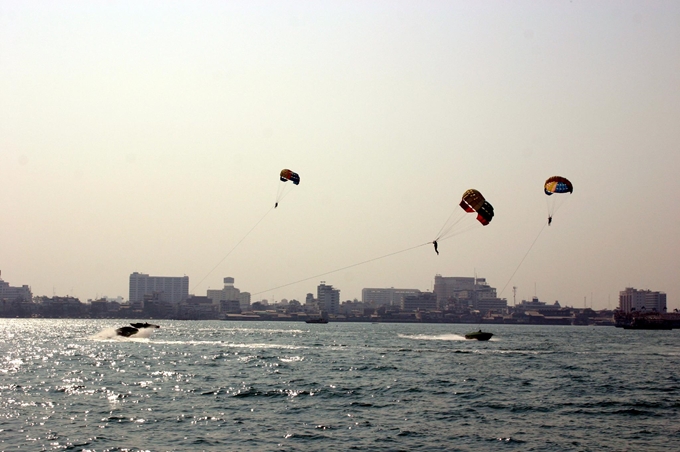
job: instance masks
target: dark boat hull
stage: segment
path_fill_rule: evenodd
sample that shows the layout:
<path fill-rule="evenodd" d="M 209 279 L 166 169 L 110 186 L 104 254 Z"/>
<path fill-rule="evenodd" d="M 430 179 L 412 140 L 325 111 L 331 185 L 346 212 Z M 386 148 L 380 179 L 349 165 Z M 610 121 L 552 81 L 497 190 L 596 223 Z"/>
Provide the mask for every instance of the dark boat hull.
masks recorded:
<path fill-rule="evenodd" d="M 676 328 L 680 328 L 680 314 L 676 313 L 637 312 L 627 313 L 616 312 L 615 317 L 615 326 L 625 329 L 650 330 L 670 330 Z"/>
<path fill-rule="evenodd" d="M 146 323 L 131 323 L 130 325 L 135 328 L 141 329 L 142 328 L 161 328 L 157 325 L 148 323 L 144 322 Z"/>
<path fill-rule="evenodd" d="M 328 322 L 328 320 L 321 318 L 317 319 L 309 319 L 305 321 L 306 323 L 311 324 L 327 324 Z"/>
<path fill-rule="evenodd" d="M 161 328 L 157 325 L 146 323 L 131 323 L 130 326 L 121 327 L 116 330 L 117 335 L 125 337 L 129 337 L 138 333 L 139 329 L 150 328 Z"/>
<path fill-rule="evenodd" d="M 477 332 L 469 333 L 465 335 L 465 338 L 469 340 L 487 341 L 490 340 L 493 335 L 493 333 L 479 331 Z"/>
<path fill-rule="evenodd" d="M 119 328 L 116 331 L 117 335 L 125 337 L 129 337 L 135 334 L 139 331 L 138 329 L 130 326 L 127 326 Z"/>

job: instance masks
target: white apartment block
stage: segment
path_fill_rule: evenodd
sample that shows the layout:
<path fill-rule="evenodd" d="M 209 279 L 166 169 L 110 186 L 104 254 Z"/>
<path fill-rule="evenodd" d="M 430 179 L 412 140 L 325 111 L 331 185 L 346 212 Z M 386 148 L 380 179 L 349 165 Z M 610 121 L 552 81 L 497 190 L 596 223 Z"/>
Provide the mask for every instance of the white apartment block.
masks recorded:
<path fill-rule="evenodd" d="M 362 291 L 362 302 L 369 306 L 378 307 L 386 305 L 387 306 L 402 306 L 405 297 L 417 297 L 422 292 L 417 289 L 378 288 L 364 288 Z"/>
<path fill-rule="evenodd" d="M 619 293 L 619 307 L 622 312 L 628 313 L 634 311 L 638 312 L 642 311 L 653 312 L 651 311 L 661 312 L 665 312 L 667 308 L 666 299 L 666 294 L 662 292 L 655 292 L 648 290 L 639 290 L 632 288 L 627 288 Z"/>
<path fill-rule="evenodd" d="M 326 285 L 325 281 L 321 281 L 321 284 L 317 286 L 317 297 L 319 305 L 319 309 L 328 313 L 336 315 L 339 313 L 340 301 L 340 290 L 334 289 L 332 285 Z"/>
<path fill-rule="evenodd" d="M 11 286 L 0 278 L 0 301 L 5 300 L 9 301 L 13 301 L 19 299 L 25 302 L 30 302 L 32 299 L 32 295 L 30 287 L 28 285 L 24 285 L 20 287 L 15 287 Z"/>
<path fill-rule="evenodd" d="M 488 285 L 485 278 L 469 277 L 445 277 L 439 275 L 435 275 L 434 286 L 434 292 L 437 296 L 437 301 L 441 304 L 450 298 L 467 299 L 473 301 L 496 298 L 496 289 Z"/>
<path fill-rule="evenodd" d="M 177 277 L 171 277 L 151 276 L 141 273 L 135 272 L 130 275 L 129 290 L 129 302 L 133 304 L 141 303 L 143 307 L 144 296 L 156 293 L 161 294 L 161 299 L 172 303 L 179 303 L 186 300 L 189 295 L 189 276 Z"/>

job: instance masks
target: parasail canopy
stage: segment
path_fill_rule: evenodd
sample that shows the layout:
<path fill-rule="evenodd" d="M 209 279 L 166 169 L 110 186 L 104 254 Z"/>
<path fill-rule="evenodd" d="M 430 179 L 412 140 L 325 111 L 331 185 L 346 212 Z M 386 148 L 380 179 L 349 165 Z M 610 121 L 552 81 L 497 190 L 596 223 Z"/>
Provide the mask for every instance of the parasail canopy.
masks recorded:
<path fill-rule="evenodd" d="M 470 189 L 464 192 L 460 205 L 467 213 L 475 212 L 478 214 L 477 219 L 482 225 L 488 225 L 494 215 L 494 210 L 491 204 L 486 201 L 482 194 L 478 190 Z"/>
<path fill-rule="evenodd" d="M 300 178 L 298 174 L 294 172 L 289 169 L 283 169 L 280 173 L 280 179 L 283 183 L 289 180 L 293 182 L 296 185 L 298 185 L 300 181 Z"/>
<path fill-rule="evenodd" d="M 560 176 L 554 176 L 547 179 L 544 184 L 544 191 L 547 196 L 551 196 L 555 194 L 573 193 L 573 184 L 567 179 Z M 546 198 L 548 210 L 548 225 L 551 225 L 554 214 L 559 208 L 566 197 L 560 196 L 558 197 Z"/>
<path fill-rule="evenodd" d="M 544 187 L 544 191 L 546 195 L 550 196 L 554 194 L 567 193 L 573 193 L 573 186 L 571 182 L 567 179 L 563 177 L 559 176 L 554 176 L 549 178 L 545 182 Z"/>

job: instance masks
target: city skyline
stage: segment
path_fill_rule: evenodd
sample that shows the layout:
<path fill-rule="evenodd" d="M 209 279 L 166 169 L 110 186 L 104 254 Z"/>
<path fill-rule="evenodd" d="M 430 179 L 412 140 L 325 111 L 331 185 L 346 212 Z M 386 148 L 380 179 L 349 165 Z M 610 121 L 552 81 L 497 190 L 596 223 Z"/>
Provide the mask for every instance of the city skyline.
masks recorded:
<path fill-rule="evenodd" d="M 362 289 L 360 297 L 348 298 L 341 296 L 342 288 L 319 280 L 313 291 L 306 292 L 304 296 L 285 297 L 271 300 L 266 297 L 255 297 L 252 301 L 275 305 L 281 302 L 297 301 L 303 304 L 316 292 L 317 300 L 323 300 L 328 293 L 333 301 L 323 301 L 324 304 L 335 305 L 327 311 L 335 313 L 341 303 L 354 301 L 377 306 L 401 306 L 405 297 L 417 297 L 422 294 L 431 294 L 436 296 L 437 303 L 442 303 L 451 298 L 458 298 L 457 291 L 463 291 L 463 299 L 472 299 L 468 291 L 476 291 L 482 296 L 478 299 L 487 301 L 485 309 L 505 309 L 529 302 L 536 302 L 540 299 L 536 294 L 518 299 L 515 293 L 510 297 L 496 297 L 497 287 L 490 285 L 485 277 L 471 276 L 443 276 L 438 274 L 433 277 L 433 290 L 392 287 L 367 287 Z M 98 295 L 94 298 L 81 301 L 115 300 L 133 305 L 140 303 L 144 297 L 159 293 L 166 302 L 175 304 L 193 297 L 214 298 L 240 301 L 241 307 L 245 308 L 251 304 L 251 295 L 249 291 L 236 288 L 234 277 L 224 277 L 222 289 L 207 289 L 205 294 L 189 292 L 187 288 L 190 278 L 186 276 L 162 276 L 133 272 L 129 277 L 128 299 L 122 296 Z M 648 305 L 655 307 L 661 303 L 666 306 L 666 293 L 662 290 L 627 287 L 619 291 L 613 303 L 609 300 L 608 306 L 601 308 L 596 307 L 585 297 L 582 305 L 570 305 L 558 299 L 552 300 L 540 300 L 542 303 L 555 304 L 571 308 L 591 308 L 595 310 L 612 310 L 621 307 L 621 297 L 632 291 L 643 296 L 632 305 L 639 309 Z M 32 291 L 30 285 L 15 286 L 2 279 L 0 269 L 0 289 L 4 284 L 11 295 L 5 300 L 10 301 L 13 297 L 26 298 L 23 293 Z M 651 293 L 653 298 L 651 302 L 645 302 L 644 296 Z M 49 297 L 48 295 L 32 293 L 33 298 Z M 71 294 L 54 295 L 58 297 L 71 297 Z M 224 298 L 225 293 L 235 296 Z"/>
<path fill-rule="evenodd" d="M 155 275 L 192 275 L 189 290 L 197 294 L 221 288 L 223 275 L 231 275 L 256 298 L 299 299 L 324 279 L 341 290 L 342 299 L 359 299 L 365 287 L 406 287 L 432 290 L 432 275 L 483 275 L 511 305 L 513 286 L 519 299 L 538 298 L 572 306 L 615 307 L 619 291 L 629 286 L 666 292 L 670 309 L 680 307 L 679 177 L 680 135 L 676 123 L 680 113 L 680 4 L 673 2 L 499 2 L 281 2 L 174 4 L 123 2 L 84 5 L 10 1 L 0 4 L 0 116 L 0 267 L 4 281 L 30 285 L 35 294 L 73 295 L 81 299 L 128 294 L 128 275 L 136 270 Z M 460 215 L 459 199 L 470 187 L 479 190 L 494 207 L 495 217 L 484 227 L 471 215 L 461 220 L 460 234 L 438 242 L 438 256 L 430 243 L 451 215 Z M 566 176 L 575 186 L 548 226 L 543 181 L 552 176 Z M 283 168 L 294 170 L 300 178 L 274 208 Z"/>

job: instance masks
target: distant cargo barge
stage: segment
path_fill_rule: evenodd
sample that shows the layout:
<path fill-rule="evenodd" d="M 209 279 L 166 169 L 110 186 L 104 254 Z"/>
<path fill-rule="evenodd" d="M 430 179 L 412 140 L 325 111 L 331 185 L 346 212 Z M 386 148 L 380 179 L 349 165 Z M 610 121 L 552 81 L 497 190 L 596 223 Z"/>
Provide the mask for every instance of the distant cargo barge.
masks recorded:
<path fill-rule="evenodd" d="M 620 328 L 629 329 L 660 330 L 671 330 L 675 328 L 680 328 L 680 313 L 637 312 L 625 313 L 617 312 L 615 315 L 615 326 Z"/>

